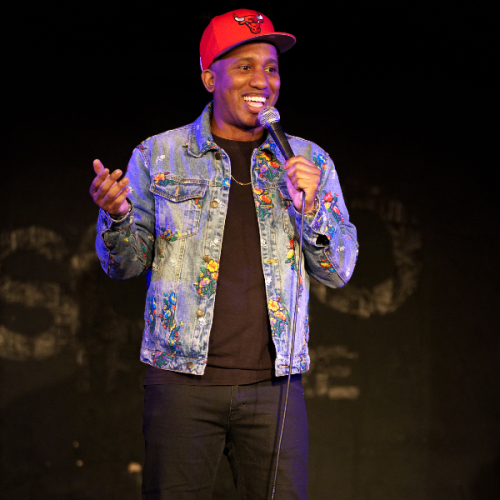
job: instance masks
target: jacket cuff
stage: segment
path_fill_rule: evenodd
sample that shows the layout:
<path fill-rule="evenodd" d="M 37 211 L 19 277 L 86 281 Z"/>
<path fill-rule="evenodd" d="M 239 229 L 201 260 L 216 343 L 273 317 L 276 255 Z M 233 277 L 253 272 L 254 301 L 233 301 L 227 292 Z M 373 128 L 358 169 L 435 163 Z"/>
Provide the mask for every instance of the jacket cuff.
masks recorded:
<path fill-rule="evenodd" d="M 324 247 L 329 247 L 329 234 L 335 231 L 336 228 L 332 228 L 329 214 L 320 198 L 316 196 L 315 205 L 315 209 L 307 214 L 304 215 L 304 222 L 303 235 L 305 240 L 313 246 Z M 295 213 L 296 227 L 299 228 L 302 220 L 301 213 L 297 211 L 294 206 Z M 318 240 L 318 236 L 326 236 L 326 238 L 321 238 Z"/>
<path fill-rule="evenodd" d="M 122 217 L 117 219 L 106 211 L 102 209 L 99 210 L 98 225 L 100 234 L 101 233 L 108 230 L 116 230 L 118 231 L 126 227 L 130 226 L 133 220 L 133 204 L 127 197 L 127 201 L 129 205 L 129 210 L 127 214 Z"/>

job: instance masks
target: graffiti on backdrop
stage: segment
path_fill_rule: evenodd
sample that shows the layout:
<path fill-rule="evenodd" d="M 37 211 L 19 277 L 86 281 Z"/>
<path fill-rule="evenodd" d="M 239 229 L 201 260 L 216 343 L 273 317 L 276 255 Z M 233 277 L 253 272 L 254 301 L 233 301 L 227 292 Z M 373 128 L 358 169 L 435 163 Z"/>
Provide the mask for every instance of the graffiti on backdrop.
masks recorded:
<path fill-rule="evenodd" d="M 410 216 L 401 202 L 381 195 L 380 188 L 365 188 L 363 194 L 352 196 L 349 200 L 349 209 L 366 210 L 375 214 L 383 223 L 391 238 L 392 257 L 395 264 L 395 273 L 371 287 L 359 286 L 352 283 L 345 287 L 335 290 L 329 288 L 313 279 L 311 281 L 311 293 L 323 304 L 339 312 L 355 315 L 362 318 L 368 318 L 375 314 L 382 315 L 393 313 L 403 305 L 416 290 L 422 266 L 421 252 L 422 248 L 421 234 L 417 222 L 414 217 Z"/>

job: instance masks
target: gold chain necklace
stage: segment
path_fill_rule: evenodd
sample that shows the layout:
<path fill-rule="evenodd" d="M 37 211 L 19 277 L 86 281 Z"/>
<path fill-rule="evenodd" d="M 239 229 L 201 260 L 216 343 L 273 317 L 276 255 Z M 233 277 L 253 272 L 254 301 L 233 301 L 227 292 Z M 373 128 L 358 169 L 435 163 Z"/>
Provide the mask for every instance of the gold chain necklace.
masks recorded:
<path fill-rule="evenodd" d="M 233 177 L 231 173 L 231 178 L 238 184 L 242 186 L 252 185 L 251 184 L 251 182 L 245 183 L 240 182 Z"/>

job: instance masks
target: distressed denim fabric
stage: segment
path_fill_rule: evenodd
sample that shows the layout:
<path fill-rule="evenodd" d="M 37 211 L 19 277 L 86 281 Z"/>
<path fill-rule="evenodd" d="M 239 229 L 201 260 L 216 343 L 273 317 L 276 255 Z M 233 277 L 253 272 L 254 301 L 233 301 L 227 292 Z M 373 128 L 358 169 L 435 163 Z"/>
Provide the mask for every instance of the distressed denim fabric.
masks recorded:
<path fill-rule="evenodd" d="M 98 220 L 96 248 L 102 267 L 109 276 L 118 280 L 129 279 L 145 273 L 149 274 L 141 357 L 142 361 L 158 368 L 200 375 L 204 372 L 213 317 L 221 248 L 231 180 L 231 166 L 227 154 L 214 143 L 210 129 L 211 103 L 194 123 L 147 139 L 134 150 L 127 171 L 132 190 L 128 197 L 133 209 L 124 220 L 117 222 L 101 209 Z M 288 373 L 291 328 L 298 274 L 298 230 L 302 217 L 295 209 L 287 192 L 283 156 L 269 134 L 266 140 L 253 154 L 250 166 L 253 192 L 260 233 L 262 265 L 266 286 L 268 310 L 276 352 L 275 372 L 278 377 Z M 315 216 L 304 216 L 303 267 L 301 271 L 297 327 L 292 373 L 305 372 L 309 367 L 308 341 L 309 333 L 308 313 L 309 275 L 332 288 L 342 287 L 350 278 L 356 262 L 358 247 L 355 227 L 349 221 L 335 167 L 327 153 L 313 143 L 297 137 L 288 136 L 293 151 L 315 163 L 322 173 L 318 194 L 319 208 Z"/>

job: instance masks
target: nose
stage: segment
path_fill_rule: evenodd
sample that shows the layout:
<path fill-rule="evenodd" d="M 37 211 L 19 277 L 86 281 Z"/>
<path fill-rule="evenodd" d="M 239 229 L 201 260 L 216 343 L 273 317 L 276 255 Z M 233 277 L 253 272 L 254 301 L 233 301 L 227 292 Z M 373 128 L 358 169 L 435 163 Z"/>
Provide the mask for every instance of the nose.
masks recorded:
<path fill-rule="evenodd" d="M 253 72 L 252 77 L 250 84 L 252 87 L 260 89 L 264 89 L 268 87 L 268 73 L 262 68 L 258 68 Z"/>

